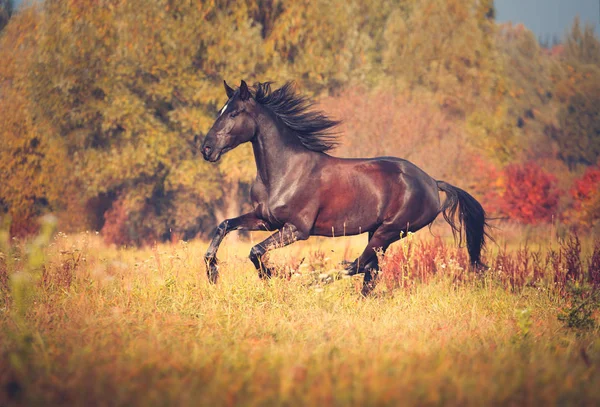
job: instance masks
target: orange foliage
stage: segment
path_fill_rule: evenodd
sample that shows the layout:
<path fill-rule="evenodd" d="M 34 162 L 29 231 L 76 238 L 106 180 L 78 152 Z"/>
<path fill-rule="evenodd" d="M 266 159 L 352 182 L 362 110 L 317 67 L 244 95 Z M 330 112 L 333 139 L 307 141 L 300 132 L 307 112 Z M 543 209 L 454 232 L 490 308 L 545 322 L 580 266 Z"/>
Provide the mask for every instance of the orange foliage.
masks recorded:
<path fill-rule="evenodd" d="M 589 225 L 593 224 L 600 219 L 600 162 L 598 166 L 590 167 L 584 173 L 581 178 L 575 180 L 573 187 L 570 189 L 570 193 L 574 200 L 570 214 L 572 219 L 584 225 Z"/>
<path fill-rule="evenodd" d="M 466 139 L 466 133 L 459 123 L 453 120 L 432 98 L 425 96 L 418 99 L 404 94 L 380 90 L 372 91 L 358 87 L 349 87 L 336 96 L 322 99 L 320 108 L 333 118 L 342 120 L 340 131 L 340 145 L 334 154 L 339 156 L 352 157 L 396 156 L 410 161 L 423 169 L 434 178 L 456 184 L 467 189 L 472 173 L 469 167 L 472 151 Z"/>
<path fill-rule="evenodd" d="M 502 172 L 497 166 L 488 159 L 484 159 L 482 155 L 471 154 L 468 161 L 470 162 L 469 167 L 472 173 L 470 183 L 464 186 L 469 192 L 478 198 L 488 214 L 495 215 L 502 212 L 502 199 L 500 198 L 503 188 L 503 184 L 501 176 Z"/>
<path fill-rule="evenodd" d="M 510 218 L 528 224 L 535 224 L 550 221 L 557 211 L 560 191 L 557 186 L 557 178 L 544 170 L 537 164 L 533 162 L 522 164 L 511 164 L 504 169 L 501 176 L 502 184 L 500 202 L 501 211 Z"/>

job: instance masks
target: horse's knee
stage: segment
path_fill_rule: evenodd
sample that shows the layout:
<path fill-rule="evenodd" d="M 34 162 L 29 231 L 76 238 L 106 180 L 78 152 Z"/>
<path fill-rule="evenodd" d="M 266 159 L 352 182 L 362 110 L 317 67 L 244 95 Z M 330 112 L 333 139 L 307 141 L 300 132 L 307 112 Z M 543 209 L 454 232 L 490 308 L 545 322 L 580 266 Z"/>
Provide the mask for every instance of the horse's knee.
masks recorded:
<path fill-rule="evenodd" d="M 216 230 L 215 233 L 216 234 L 224 234 L 228 231 L 227 230 L 229 224 L 228 220 L 224 220 L 218 225 Z"/>

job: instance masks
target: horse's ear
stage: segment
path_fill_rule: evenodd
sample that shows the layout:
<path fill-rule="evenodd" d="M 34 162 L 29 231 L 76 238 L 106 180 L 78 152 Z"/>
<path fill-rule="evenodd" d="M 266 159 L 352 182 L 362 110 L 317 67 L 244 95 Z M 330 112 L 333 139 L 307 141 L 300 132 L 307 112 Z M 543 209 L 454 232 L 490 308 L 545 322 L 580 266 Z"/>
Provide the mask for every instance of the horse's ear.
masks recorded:
<path fill-rule="evenodd" d="M 244 80 L 242 80 L 241 83 L 239 90 L 240 92 L 240 96 L 241 100 L 248 100 L 251 96 L 248 86 Z"/>
<path fill-rule="evenodd" d="M 234 93 L 234 89 L 233 89 L 227 84 L 225 80 L 223 81 L 224 85 L 225 91 L 227 95 L 228 99 L 229 99 L 232 97 Z"/>

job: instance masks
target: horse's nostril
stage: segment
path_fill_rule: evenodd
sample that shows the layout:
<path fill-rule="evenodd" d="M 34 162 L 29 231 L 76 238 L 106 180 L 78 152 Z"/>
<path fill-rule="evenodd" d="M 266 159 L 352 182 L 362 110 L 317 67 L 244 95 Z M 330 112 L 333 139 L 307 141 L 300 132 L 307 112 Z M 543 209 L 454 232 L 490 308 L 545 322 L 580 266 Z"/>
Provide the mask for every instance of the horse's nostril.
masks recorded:
<path fill-rule="evenodd" d="M 204 152 L 206 155 L 210 154 L 210 153 L 212 150 L 213 149 L 209 146 L 205 146 L 204 148 Z"/>

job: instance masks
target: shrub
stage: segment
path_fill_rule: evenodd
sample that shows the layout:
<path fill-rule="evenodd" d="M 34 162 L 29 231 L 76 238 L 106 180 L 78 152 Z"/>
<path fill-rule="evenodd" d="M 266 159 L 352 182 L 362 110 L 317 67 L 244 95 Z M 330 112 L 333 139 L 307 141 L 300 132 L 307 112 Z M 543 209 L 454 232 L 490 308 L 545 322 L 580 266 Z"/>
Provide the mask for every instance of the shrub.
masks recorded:
<path fill-rule="evenodd" d="M 595 328 L 596 322 L 594 316 L 597 309 L 600 308 L 600 292 L 593 290 L 590 286 L 586 284 L 571 283 L 566 286 L 569 297 L 569 302 L 567 306 L 563 308 L 558 316 L 559 320 L 564 323 L 567 327 L 582 330 Z"/>
<path fill-rule="evenodd" d="M 106 243 L 121 246 L 127 245 L 132 246 L 138 246 L 153 243 L 160 239 L 155 230 L 162 230 L 156 223 L 160 223 L 152 206 L 148 204 L 145 200 L 133 195 L 130 196 L 123 194 L 114 201 L 111 208 L 105 212 L 104 217 L 105 221 L 101 231 L 103 237 Z"/>
<path fill-rule="evenodd" d="M 506 167 L 501 176 L 503 182 L 501 196 L 501 211 L 510 218 L 526 224 L 535 224 L 545 222 L 550 222 L 557 211 L 560 191 L 557 187 L 557 178 L 532 162 L 522 164 L 513 164 Z"/>
<path fill-rule="evenodd" d="M 592 226 L 600 221 L 600 166 L 589 167 L 579 179 L 575 180 L 574 184 L 570 190 L 570 194 L 574 200 L 571 210 L 569 212 L 569 216 L 574 222 L 584 226 Z"/>

